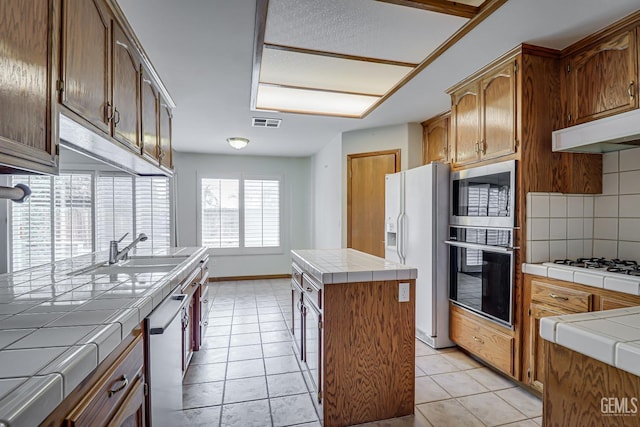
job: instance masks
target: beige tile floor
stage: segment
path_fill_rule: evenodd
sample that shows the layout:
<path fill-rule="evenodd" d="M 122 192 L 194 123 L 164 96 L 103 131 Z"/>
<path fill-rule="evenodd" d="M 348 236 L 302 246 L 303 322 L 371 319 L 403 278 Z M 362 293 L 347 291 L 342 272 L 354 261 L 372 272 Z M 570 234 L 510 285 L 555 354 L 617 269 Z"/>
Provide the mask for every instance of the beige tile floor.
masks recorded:
<path fill-rule="evenodd" d="M 212 283 L 211 290 L 214 303 L 203 349 L 195 354 L 184 380 L 183 395 L 183 426 L 235 426 L 240 427 L 321 426 L 306 383 L 292 350 L 292 343 L 285 321 L 291 314 L 290 288 L 288 279 Z M 541 426 L 542 405 L 539 399 L 456 349 L 434 350 L 417 340 L 416 345 L 416 376 L 415 415 L 365 425 L 370 427 L 449 426 Z"/>

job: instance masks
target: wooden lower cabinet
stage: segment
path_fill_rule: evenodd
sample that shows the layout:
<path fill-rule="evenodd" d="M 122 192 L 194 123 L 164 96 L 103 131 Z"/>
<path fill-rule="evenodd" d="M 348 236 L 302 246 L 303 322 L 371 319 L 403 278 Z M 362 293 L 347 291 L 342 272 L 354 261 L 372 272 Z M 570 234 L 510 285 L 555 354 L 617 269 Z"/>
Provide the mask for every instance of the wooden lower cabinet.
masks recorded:
<path fill-rule="evenodd" d="M 559 345 L 545 341 L 545 354 L 547 362 L 543 400 L 543 425 L 547 427 L 582 426 L 616 427 L 620 426 L 631 427 L 640 427 L 640 377 L 614 367 Z"/>
<path fill-rule="evenodd" d="M 571 314 L 628 307 L 640 305 L 640 296 L 634 296 L 599 288 L 554 279 L 524 274 L 524 313 L 523 318 L 528 320 L 523 332 L 523 382 L 538 392 L 543 392 L 546 373 L 544 367 L 546 362 L 544 347 L 545 340 L 540 337 L 540 319 L 544 317 Z"/>
<path fill-rule="evenodd" d="M 515 340 L 510 330 L 491 323 L 470 312 L 450 303 L 450 337 L 456 344 L 512 377 L 515 373 L 515 352 Z"/>
<path fill-rule="evenodd" d="M 57 407 L 41 425 L 49 427 L 63 426 L 67 427 L 132 426 L 145 426 L 147 417 L 147 397 L 145 393 L 145 377 L 144 373 L 145 359 L 142 327 L 135 329 L 135 335 L 131 335 L 127 338 Z"/>

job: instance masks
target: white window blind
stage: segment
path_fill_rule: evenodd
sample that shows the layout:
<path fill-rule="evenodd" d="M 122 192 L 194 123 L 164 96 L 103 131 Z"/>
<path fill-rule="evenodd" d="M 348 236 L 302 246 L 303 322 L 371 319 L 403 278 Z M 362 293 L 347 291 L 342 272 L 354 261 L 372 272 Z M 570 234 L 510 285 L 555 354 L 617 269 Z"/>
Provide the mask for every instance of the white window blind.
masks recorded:
<path fill-rule="evenodd" d="M 55 261 L 93 252 L 92 209 L 93 204 L 92 189 L 92 176 L 88 174 L 64 174 L 54 178 L 54 235 Z"/>
<path fill-rule="evenodd" d="M 97 177 L 96 202 L 96 251 L 108 250 L 110 241 L 119 239 L 126 233 L 130 234 L 121 242 L 124 244 L 131 242 L 134 238 L 133 201 L 133 176 L 105 176 Z"/>
<path fill-rule="evenodd" d="M 240 181 L 236 179 L 205 179 L 201 183 L 201 240 L 203 245 L 213 248 L 239 248 L 239 220 L 240 198 L 239 187 Z"/>
<path fill-rule="evenodd" d="M 280 246 L 280 200 L 279 196 L 280 184 L 279 180 L 244 180 L 244 237 L 245 247 L 276 247 Z"/>
<path fill-rule="evenodd" d="M 12 176 L 12 186 L 21 183 L 29 186 L 32 192 L 29 201 L 23 204 L 11 203 L 12 239 L 12 270 L 15 271 L 52 262 L 51 206 L 52 178 L 40 176 Z"/>
<path fill-rule="evenodd" d="M 136 177 L 135 182 L 136 186 L 135 190 L 136 208 L 136 235 L 140 233 L 144 233 L 148 236 L 148 240 L 144 243 L 145 247 L 153 249 L 168 248 L 171 242 L 170 199 L 170 182 L 168 178 L 164 177 Z"/>
<path fill-rule="evenodd" d="M 201 243 L 206 246 L 219 249 L 232 248 L 240 249 L 265 248 L 277 248 L 281 246 L 280 228 L 281 216 L 280 199 L 280 189 L 281 181 L 277 179 L 222 179 L 202 178 L 201 183 L 201 231 Z"/>

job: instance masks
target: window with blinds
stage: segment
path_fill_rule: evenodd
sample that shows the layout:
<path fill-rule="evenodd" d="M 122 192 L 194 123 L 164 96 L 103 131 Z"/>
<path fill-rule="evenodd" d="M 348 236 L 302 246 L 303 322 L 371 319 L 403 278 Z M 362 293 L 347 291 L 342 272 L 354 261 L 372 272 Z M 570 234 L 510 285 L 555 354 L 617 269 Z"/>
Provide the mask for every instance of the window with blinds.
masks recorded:
<path fill-rule="evenodd" d="M 244 239 L 245 247 L 276 247 L 280 246 L 280 199 L 279 195 L 280 187 L 280 182 L 277 180 L 244 180 Z"/>
<path fill-rule="evenodd" d="M 97 177 L 96 196 L 96 251 L 109 250 L 109 245 L 111 240 L 119 240 L 125 233 L 129 233 L 122 242 L 122 244 L 128 244 L 135 238 L 134 234 L 133 187 L 133 176 L 119 175 L 110 176 L 105 175 Z"/>
<path fill-rule="evenodd" d="M 78 255 L 93 252 L 93 200 L 92 175 L 85 173 L 67 173 L 55 177 L 31 176 L 12 176 L 12 184 L 24 183 L 32 189 L 32 195 L 28 202 L 21 204 L 11 203 L 12 239 L 12 272 L 48 263 Z"/>
<path fill-rule="evenodd" d="M 12 240 L 12 253 L 11 262 L 12 270 L 15 271 L 51 262 L 53 254 L 51 228 L 52 230 L 51 218 L 52 214 L 51 205 L 52 181 L 51 177 L 45 176 L 12 176 L 12 186 L 21 183 L 29 186 L 32 192 L 29 201 L 21 204 L 11 202 Z"/>
<path fill-rule="evenodd" d="M 279 248 L 281 243 L 280 231 L 280 189 L 281 181 L 277 179 L 262 180 L 254 179 L 231 179 L 201 178 L 200 232 L 201 244 L 215 249 L 272 248 Z"/>
<path fill-rule="evenodd" d="M 135 234 L 144 233 L 148 236 L 148 240 L 144 243 L 147 248 L 151 248 L 152 250 L 170 247 L 171 239 L 170 192 L 170 182 L 168 178 L 164 177 L 136 177 L 135 182 L 136 230 Z"/>

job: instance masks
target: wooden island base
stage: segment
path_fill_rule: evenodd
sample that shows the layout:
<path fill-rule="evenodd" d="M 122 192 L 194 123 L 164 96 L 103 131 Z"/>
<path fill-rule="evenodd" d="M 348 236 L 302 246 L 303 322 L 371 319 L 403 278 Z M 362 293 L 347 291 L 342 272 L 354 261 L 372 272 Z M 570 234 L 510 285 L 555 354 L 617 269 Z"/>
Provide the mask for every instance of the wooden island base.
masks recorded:
<path fill-rule="evenodd" d="M 640 377 L 601 362 L 557 344 L 544 341 L 545 361 L 545 375 L 543 405 L 543 423 L 544 427 L 585 426 L 604 426 L 618 427 L 640 426 Z"/>

